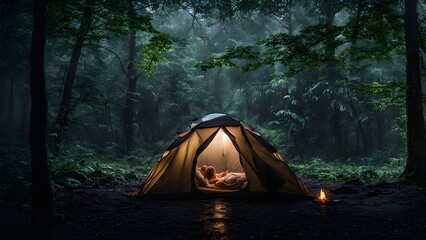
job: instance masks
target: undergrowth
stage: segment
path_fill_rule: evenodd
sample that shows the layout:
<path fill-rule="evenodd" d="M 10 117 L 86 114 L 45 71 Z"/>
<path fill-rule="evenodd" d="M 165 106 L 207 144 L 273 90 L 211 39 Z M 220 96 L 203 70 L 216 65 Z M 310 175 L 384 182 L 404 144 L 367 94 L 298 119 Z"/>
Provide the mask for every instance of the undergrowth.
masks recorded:
<path fill-rule="evenodd" d="M 314 158 L 311 160 L 304 163 L 291 163 L 290 166 L 297 174 L 307 178 L 331 181 L 342 181 L 357 180 L 364 185 L 373 185 L 381 183 L 387 183 L 396 181 L 404 169 L 405 163 L 405 158 L 401 157 L 397 157 L 393 158 L 389 158 L 384 161 L 377 162 L 370 158 L 349 159 L 343 160 L 336 160 L 331 163 L 320 158 Z"/>
<path fill-rule="evenodd" d="M 91 148 L 79 145 L 75 145 L 60 157 L 50 161 L 50 165 L 52 180 L 52 187 L 55 192 L 70 189 L 82 187 L 96 187 L 112 185 L 122 182 L 131 181 L 136 181 L 142 179 L 145 172 L 146 165 L 148 161 L 147 153 L 140 149 L 134 151 L 126 155 L 104 152 Z"/>
<path fill-rule="evenodd" d="M 146 172 L 146 165 L 148 162 L 148 154 L 144 151 L 140 149 L 125 155 L 102 151 L 89 146 L 76 145 L 67 148 L 62 155 L 57 158 L 49 160 L 49 165 L 53 192 L 57 193 L 68 190 L 83 187 L 98 187 L 114 185 L 121 182 L 136 181 L 141 180 Z M 0 202 L 6 198 L 13 201 L 28 202 L 31 189 L 31 161 L 29 149 L 19 146 L 10 146 L 0 146 Z"/>
<path fill-rule="evenodd" d="M 114 185 L 121 182 L 136 181 L 143 179 L 149 163 L 154 164 L 158 157 L 139 149 L 125 155 L 118 154 L 113 151 L 98 149 L 92 146 L 83 146 L 77 144 L 67 148 L 60 157 L 50 160 L 49 164 L 52 182 L 52 188 L 55 193 L 82 187 L 98 187 Z M 361 184 L 370 185 L 385 182 L 392 182 L 397 180 L 405 165 L 404 157 L 393 157 L 382 158 L 363 157 L 354 159 L 327 161 L 321 158 L 314 158 L 303 163 L 297 162 L 289 164 L 297 174 L 307 178 L 331 181 L 345 181 L 357 179 Z M 0 157 L 0 195 L 7 196 L 12 196 L 13 200 L 17 198 L 23 200 L 29 198 L 31 182 L 31 164 L 29 150 L 19 146 L 0 146 Z"/>

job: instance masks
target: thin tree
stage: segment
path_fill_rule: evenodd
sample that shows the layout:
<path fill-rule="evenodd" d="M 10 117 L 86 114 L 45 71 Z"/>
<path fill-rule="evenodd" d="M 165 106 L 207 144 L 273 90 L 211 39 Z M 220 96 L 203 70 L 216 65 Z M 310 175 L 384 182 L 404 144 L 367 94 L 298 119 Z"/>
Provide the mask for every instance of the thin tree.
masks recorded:
<path fill-rule="evenodd" d="M 168 35 L 159 32 L 152 26 L 149 17 L 138 14 L 135 7 L 136 2 L 132 0 L 127 0 L 127 11 L 129 19 L 129 56 L 127 68 L 127 73 L 122 66 L 122 69 L 128 79 L 128 86 L 125 99 L 125 105 L 123 117 L 124 149 L 127 153 L 133 149 L 134 145 L 135 128 L 134 128 L 136 112 L 135 105 L 138 101 L 137 90 L 137 82 L 139 78 L 144 73 L 148 76 L 156 74 L 156 69 L 160 61 L 167 59 L 161 53 L 171 51 L 172 47 L 172 42 Z M 147 43 L 137 46 L 137 32 L 150 33 L 152 36 Z M 138 60 L 137 57 L 138 52 L 137 48 L 141 48 L 140 52 L 143 56 L 142 60 Z M 137 115 L 145 114 L 145 108 Z"/>
<path fill-rule="evenodd" d="M 30 130 L 29 135 L 32 163 L 31 161 L 32 173 L 32 216 L 36 219 L 40 218 L 45 219 L 54 216 L 54 208 L 48 164 L 46 141 L 47 105 L 47 101 L 45 84 L 44 61 L 44 53 L 46 29 L 46 10 L 47 0 L 33 0 L 34 12 L 31 48 L 29 57 L 30 69 L 31 107 Z"/>
<path fill-rule="evenodd" d="M 78 64 L 81 54 L 84 43 L 85 42 L 91 26 L 93 15 L 93 5 L 95 4 L 95 0 L 87 0 L 86 5 L 81 21 L 77 36 L 75 40 L 71 55 L 70 63 L 69 64 L 66 77 L 61 101 L 57 115 L 56 121 L 57 127 L 57 132 L 54 140 L 54 144 L 53 153 L 56 157 L 60 152 L 60 146 L 66 134 L 69 121 L 68 120 L 70 114 L 71 114 L 73 106 L 72 105 L 72 94 L 77 71 Z"/>
<path fill-rule="evenodd" d="M 128 0 L 127 2 L 128 6 L 128 13 L 130 17 L 130 26 L 131 26 L 129 38 L 129 62 L 127 67 L 128 73 L 127 71 L 128 86 L 125 103 L 124 116 L 124 123 L 125 145 L 125 151 L 129 151 L 133 148 L 134 136 L 134 126 L 135 104 L 135 96 L 137 84 L 137 78 L 139 77 L 135 69 L 136 54 L 136 30 L 132 28 L 136 25 L 135 24 L 134 20 L 136 13 L 132 1 Z"/>
<path fill-rule="evenodd" d="M 425 128 L 423 114 L 420 68 L 419 45 L 419 30 L 417 7 L 417 0 L 405 0 L 405 12 L 404 17 L 405 27 L 406 61 L 406 83 L 407 87 L 406 92 L 406 105 L 407 127 L 407 153 L 408 153 L 406 166 L 403 175 L 406 179 L 413 180 L 417 182 L 425 184 L 426 182 L 426 147 Z"/>

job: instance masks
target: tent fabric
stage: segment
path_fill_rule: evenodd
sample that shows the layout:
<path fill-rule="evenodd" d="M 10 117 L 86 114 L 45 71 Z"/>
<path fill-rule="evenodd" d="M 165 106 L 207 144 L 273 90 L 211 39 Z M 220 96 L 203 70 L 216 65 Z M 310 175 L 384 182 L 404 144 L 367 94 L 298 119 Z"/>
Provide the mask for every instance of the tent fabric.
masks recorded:
<path fill-rule="evenodd" d="M 202 151 L 198 157 L 197 162 L 197 166 L 200 167 L 203 165 L 211 166 L 215 166 L 216 170 L 219 172 L 227 171 L 232 172 L 244 172 L 239 157 L 239 152 L 235 148 L 231 141 L 224 131 L 221 128 L 208 146 Z"/>
<path fill-rule="evenodd" d="M 225 114 L 212 114 L 204 117 L 186 133 L 181 135 L 173 142 L 147 175 L 141 185 L 132 195 L 137 196 L 145 196 L 170 193 L 209 192 L 235 192 L 217 188 L 201 188 L 195 184 L 195 174 L 196 168 L 205 165 L 214 165 L 218 173 L 223 171 L 245 173 L 248 183 L 248 192 L 280 192 L 311 197 L 312 195 L 305 185 L 300 181 L 287 164 L 281 158 L 274 147 L 258 134 L 243 125 L 240 120 Z"/>

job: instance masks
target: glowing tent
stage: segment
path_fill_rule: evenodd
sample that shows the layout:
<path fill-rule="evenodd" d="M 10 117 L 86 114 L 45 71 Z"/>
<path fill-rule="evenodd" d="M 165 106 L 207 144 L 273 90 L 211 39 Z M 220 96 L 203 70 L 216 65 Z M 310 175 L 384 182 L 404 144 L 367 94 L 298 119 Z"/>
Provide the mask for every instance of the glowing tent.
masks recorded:
<path fill-rule="evenodd" d="M 258 134 L 247 127 L 239 120 L 234 117 L 220 113 L 212 113 L 192 123 L 190 130 L 182 133 L 178 137 L 167 149 L 159 160 L 154 165 L 143 181 L 139 189 L 132 193 L 132 196 L 143 196 L 171 193 L 200 192 L 209 193 L 224 193 L 241 191 L 254 192 L 280 192 L 304 196 L 312 196 L 309 191 L 277 153 L 276 149 Z M 199 171 L 203 165 L 214 166 L 218 173 L 226 171 L 227 176 L 238 176 L 238 180 L 243 180 L 242 184 L 235 185 L 205 184 Z"/>

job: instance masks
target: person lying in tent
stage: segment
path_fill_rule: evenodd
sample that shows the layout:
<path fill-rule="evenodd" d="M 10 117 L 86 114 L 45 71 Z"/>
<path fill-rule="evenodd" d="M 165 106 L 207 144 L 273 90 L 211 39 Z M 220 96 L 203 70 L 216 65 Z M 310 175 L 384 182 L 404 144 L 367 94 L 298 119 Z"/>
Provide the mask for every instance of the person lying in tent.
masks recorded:
<path fill-rule="evenodd" d="M 247 185 L 247 180 L 245 174 L 246 173 L 238 173 L 225 171 L 220 173 L 217 173 L 215 167 L 213 166 L 209 166 L 203 165 L 200 169 L 201 174 L 202 174 L 209 184 L 214 184 L 215 186 L 227 189 L 236 189 L 245 188 Z"/>
<path fill-rule="evenodd" d="M 201 174 L 202 174 L 207 181 L 211 184 L 215 184 L 221 178 L 225 177 L 228 173 L 228 171 L 220 172 L 222 173 L 217 173 L 215 167 L 213 166 L 209 166 L 203 165 L 200 169 Z"/>

